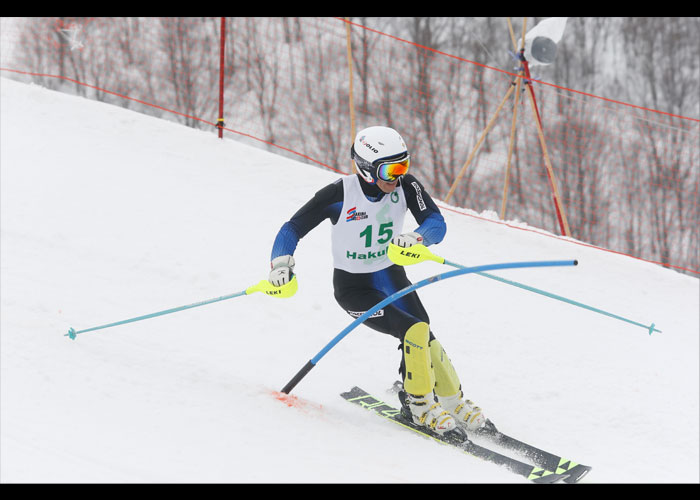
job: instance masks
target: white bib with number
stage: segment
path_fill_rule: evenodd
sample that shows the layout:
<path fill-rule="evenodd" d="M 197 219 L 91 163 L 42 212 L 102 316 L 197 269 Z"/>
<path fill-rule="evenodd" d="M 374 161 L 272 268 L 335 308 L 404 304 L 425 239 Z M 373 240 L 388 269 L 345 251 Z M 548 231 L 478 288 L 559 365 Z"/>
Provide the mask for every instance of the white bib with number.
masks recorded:
<path fill-rule="evenodd" d="M 366 273 L 373 272 L 389 267 L 392 263 L 387 256 L 387 249 L 392 238 L 402 232 L 407 205 L 403 190 L 399 186 L 391 194 L 385 194 L 378 202 L 372 202 L 367 199 L 360 186 L 360 181 L 356 175 L 350 175 L 342 178 L 344 194 L 344 200 L 339 219 L 332 229 L 332 244 L 334 267 L 352 273 Z"/>

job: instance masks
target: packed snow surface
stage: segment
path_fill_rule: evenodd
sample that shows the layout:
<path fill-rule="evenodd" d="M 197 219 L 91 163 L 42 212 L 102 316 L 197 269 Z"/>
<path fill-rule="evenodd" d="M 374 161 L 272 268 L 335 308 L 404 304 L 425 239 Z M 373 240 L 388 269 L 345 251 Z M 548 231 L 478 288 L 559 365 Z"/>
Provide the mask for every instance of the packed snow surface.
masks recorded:
<path fill-rule="evenodd" d="M 67 337 L 69 327 L 80 330 L 241 291 L 267 277 L 271 245 L 280 226 L 320 188 L 338 178 L 338 174 L 297 162 L 246 144 L 102 103 L 2 78 L 1 83 L 1 374 L 0 479 L 3 483 L 182 482 L 298 483 L 403 482 L 524 483 L 523 479 L 503 469 L 411 433 L 341 399 L 338 395 L 356 384 L 394 404 L 397 396 L 386 392 L 396 378 L 400 354 L 397 341 L 361 325 L 330 351 L 285 400 L 278 392 L 302 366 L 353 320 L 333 301 L 330 223 L 325 222 L 301 241 L 295 254 L 299 291 L 292 299 L 277 299 L 257 293 L 138 322 Z M 418 291 L 431 316 L 431 326 L 455 364 L 466 392 L 503 431 L 594 467 L 584 483 L 699 482 L 699 280 L 643 261 L 594 248 L 517 223 L 503 224 L 488 216 L 440 204 L 449 227 L 445 240 L 431 250 L 465 266 L 518 261 L 579 259 L 578 267 L 502 270 L 494 274 L 658 328 L 651 336 L 644 328 L 474 274 L 437 282 Z M 451 269 L 429 261 L 406 269 L 414 281 Z M 405 230 L 413 230 L 416 222 L 408 214 Z"/>

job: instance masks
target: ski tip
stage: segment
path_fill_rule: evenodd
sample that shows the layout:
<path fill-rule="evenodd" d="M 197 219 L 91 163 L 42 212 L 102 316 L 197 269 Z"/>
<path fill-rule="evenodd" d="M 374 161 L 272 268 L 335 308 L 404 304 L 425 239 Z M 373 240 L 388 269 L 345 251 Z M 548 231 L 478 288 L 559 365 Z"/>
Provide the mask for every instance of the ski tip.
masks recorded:
<path fill-rule="evenodd" d="M 528 479 L 534 483 L 539 484 L 552 484 L 556 483 L 560 481 L 567 482 L 569 475 L 567 474 L 558 474 L 547 471 L 540 470 L 539 472 L 534 472 Z M 543 471 L 546 475 L 540 475 Z"/>
<path fill-rule="evenodd" d="M 577 483 L 582 479 L 592 470 L 591 466 L 578 465 L 569 471 L 569 476 L 562 481 L 569 484 Z"/>

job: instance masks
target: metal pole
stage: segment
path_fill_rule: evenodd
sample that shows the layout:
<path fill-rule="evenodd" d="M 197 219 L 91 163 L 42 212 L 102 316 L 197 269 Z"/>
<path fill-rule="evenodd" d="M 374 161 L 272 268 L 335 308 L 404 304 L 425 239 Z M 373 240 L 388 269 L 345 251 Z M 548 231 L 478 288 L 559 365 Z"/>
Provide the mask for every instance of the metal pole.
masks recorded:
<path fill-rule="evenodd" d="M 220 33 L 220 64 L 219 87 L 219 116 L 217 122 L 218 134 L 219 138 L 223 137 L 224 120 L 223 116 L 224 110 L 224 80 L 225 58 L 225 47 L 226 25 L 226 18 L 221 16 Z"/>

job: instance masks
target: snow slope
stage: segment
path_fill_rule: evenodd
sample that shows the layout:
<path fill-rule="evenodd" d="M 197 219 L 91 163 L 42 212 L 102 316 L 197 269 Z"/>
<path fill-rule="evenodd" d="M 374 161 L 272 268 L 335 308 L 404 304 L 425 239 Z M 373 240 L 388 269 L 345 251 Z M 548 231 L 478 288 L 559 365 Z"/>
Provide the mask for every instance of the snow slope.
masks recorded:
<path fill-rule="evenodd" d="M 294 299 L 282 300 L 256 294 L 70 338 L 64 336 L 70 326 L 79 330 L 240 291 L 267 277 L 271 244 L 281 224 L 318 189 L 338 175 L 226 139 L 116 107 L 1 78 L 1 179 L 0 479 L 3 483 L 32 482 L 205 482 L 280 483 L 408 482 L 523 483 L 507 471 L 410 433 L 342 400 L 338 394 L 355 384 L 395 402 L 386 390 L 396 378 L 400 353 L 395 340 L 361 326 L 339 343 L 293 391 L 291 401 L 279 400 L 277 391 L 351 320 L 334 302 L 331 283 L 330 224 L 324 223 L 302 240 L 295 255 L 300 288 Z M 536 231 L 523 231 L 479 217 L 443 210 L 448 224 L 447 238 L 432 250 L 463 265 L 532 260 L 579 259 L 579 267 L 508 270 L 494 273 L 661 329 L 658 333 L 482 277 L 469 275 L 437 283 L 419 292 L 431 315 L 432 325 L 460 373 L 465 390 L 504 431 L 594 467 L 585 483 L 699 482 L 699 279 Z M 407 269 L 415 281 L 449 269 L 431 262 Z M 416 227 L 409 214 L 406 230 Z"/>

